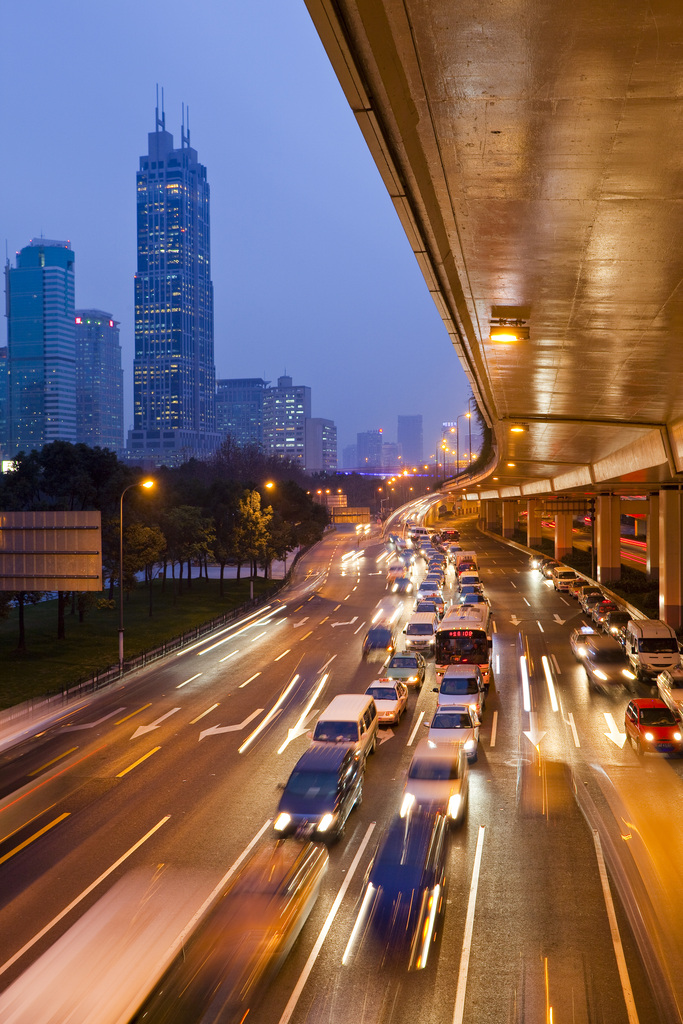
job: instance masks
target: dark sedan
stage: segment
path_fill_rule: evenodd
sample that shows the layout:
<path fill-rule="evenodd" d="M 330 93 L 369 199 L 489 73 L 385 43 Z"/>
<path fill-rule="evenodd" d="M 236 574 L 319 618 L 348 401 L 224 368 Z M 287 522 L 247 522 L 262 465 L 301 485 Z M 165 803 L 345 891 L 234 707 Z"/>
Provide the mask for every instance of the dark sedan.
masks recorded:
<path fill-rule="evenodd" d="M 384 661 L 393 656 L 396 649 L 396 639 L 392 627 L 388 625 L 378 624 L 370 627 L 364 638 L 362 648 L 362 658 L 373 660 L 378 659 Z"/>

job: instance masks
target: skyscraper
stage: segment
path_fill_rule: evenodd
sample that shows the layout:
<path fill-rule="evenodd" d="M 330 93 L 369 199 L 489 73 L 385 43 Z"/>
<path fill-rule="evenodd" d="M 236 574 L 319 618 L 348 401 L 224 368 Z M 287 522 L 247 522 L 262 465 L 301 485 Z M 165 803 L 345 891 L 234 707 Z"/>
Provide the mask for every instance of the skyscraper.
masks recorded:
<path fill-rule="evenodd" d="M 423 415 L 398 415 L 398 429 L 397 438 L 401 451 L 402 464 L 407 467 L 417 467 L 421 465 L 423 458 Z"/>
<path fill-rule="evenodd" d="M 266 452 L 301 464 L 303 469 L 305 463 L 305 420 L 311 417 L 311 389 L 307 386 L 293 386 L 291 376 L 280 376 L 277 385 L 264 391 L 264 444 Z"/>
<path fill-rule="evenodd" d="M 8 349 L 6 345 L 0 348 L 0 457 L 9 454 L 9 426 L 8 403 Z"/>
<path fill-rule="evenodd" d="M 141 157 L 137 181 L 137 269 L 135 287 L 134 429 L 129 432 L 129 448 L 133 454 L 155 456 L 161 461 L 178 462 L 190 456 L 201 457 L 214 451 L 220 440 L 215 424 L 215 378 L 213 328 L 213 289 L 210 270 L 209 191 L 206 168 L 199 163 L 196 150 L 190 147 L 189 117 L 187 130 L 183 113 L 180 149 L 174 148 L 173 135 L 166 131 L 163 103 L 161 117 L 157 106 L 155 131 L 148 134 L 148 154 Z"/>
<path fill-rule="evenodd" d="M 359 470 L 382 470 L 383 429 L 361 432 L 357 433 L 357 458 Z"/>
<path fill-rule="evenodd" d="M 221 438 L 230 435 L 240 445 L 254 444 L 263 445 L 264 441 L 263 428 L 263 412 L 264 396 L 269 382 L 259 378 L 248 378 L 244 379 L 222 379 L 217 381 L 216 404 L 216 426 Z"/>
<path fill-rule="evenodd" d="M 307 473 L 320 472 L 336 473 L 337 465 L 337 428 L 332 420 L 321 418 L 308 418 L 305 422 L 305 469 Z"/>
<path fill-rule="evenodd" d="M 35 238 L 17 254 L 15 269 L 6 264 L 6 307 L 8 322 L 9 385 L 8 390 L 9 424 L 8 453 L 29 452 L 57 439 L 76 442 L 74 283 L 74 254 L 68 242 Z"/>
<path fill-rule="evenodd" d="M 123 376 L 118 322 L 113 319 L 109 313 L 95 309 L 77 309 L 75 314 L 76 364 L 76 404 L 77 440 L 91 446 L 105 447 L 119 452 L 123 446 Z"/>

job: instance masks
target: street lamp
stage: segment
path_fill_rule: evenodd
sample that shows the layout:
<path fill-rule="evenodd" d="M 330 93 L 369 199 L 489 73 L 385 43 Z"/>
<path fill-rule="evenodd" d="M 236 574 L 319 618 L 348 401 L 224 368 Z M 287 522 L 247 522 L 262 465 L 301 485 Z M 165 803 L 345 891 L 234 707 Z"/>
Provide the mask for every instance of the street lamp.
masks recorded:
<path fill-rule="evenodd" d="M 154 486 L 154 480 L 146 480 L 144 481 L 138 481 L 125 487 L 120 496 L 120 517 L 119 524 L 120 528 L 119 543 L 119 628 L 118 632 L 119 648 L 119 668 L 122 672 L 124 657 L 124 649 L 123 636 L 124 632 L 123 621 L 123 500 L 125 493 L 133 487 L 141 486 L 148 490 Z"/>

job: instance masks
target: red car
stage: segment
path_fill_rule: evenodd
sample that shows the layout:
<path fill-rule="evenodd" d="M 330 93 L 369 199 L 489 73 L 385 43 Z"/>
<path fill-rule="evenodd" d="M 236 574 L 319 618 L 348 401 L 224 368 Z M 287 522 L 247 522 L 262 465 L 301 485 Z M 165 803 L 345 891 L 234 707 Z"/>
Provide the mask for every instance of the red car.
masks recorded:
<path fill-rule="evenodd" d="M 637 698 L 630 701 L 625 711 L 625 729 L 627 737 L 639 756 L 646 752 L 654 752 L 666 754 L 683 754 L 683 734 L 680 720 L 662 700 L 654 698 Z"/>

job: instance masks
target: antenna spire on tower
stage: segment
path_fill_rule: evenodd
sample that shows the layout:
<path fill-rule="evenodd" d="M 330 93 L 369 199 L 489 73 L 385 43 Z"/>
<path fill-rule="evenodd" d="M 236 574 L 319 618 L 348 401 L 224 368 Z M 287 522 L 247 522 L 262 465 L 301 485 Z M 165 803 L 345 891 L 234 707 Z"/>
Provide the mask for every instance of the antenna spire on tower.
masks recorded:
<path fill-rule="evenodd" d="M 159 86 L 157 82 L 156 89 L 156 130 L 158 131 L 160 127 L 162 131 L 165 130 L 164 92 L 163 86 L 161 92 L 161 117 L 159 114 Z"/>

